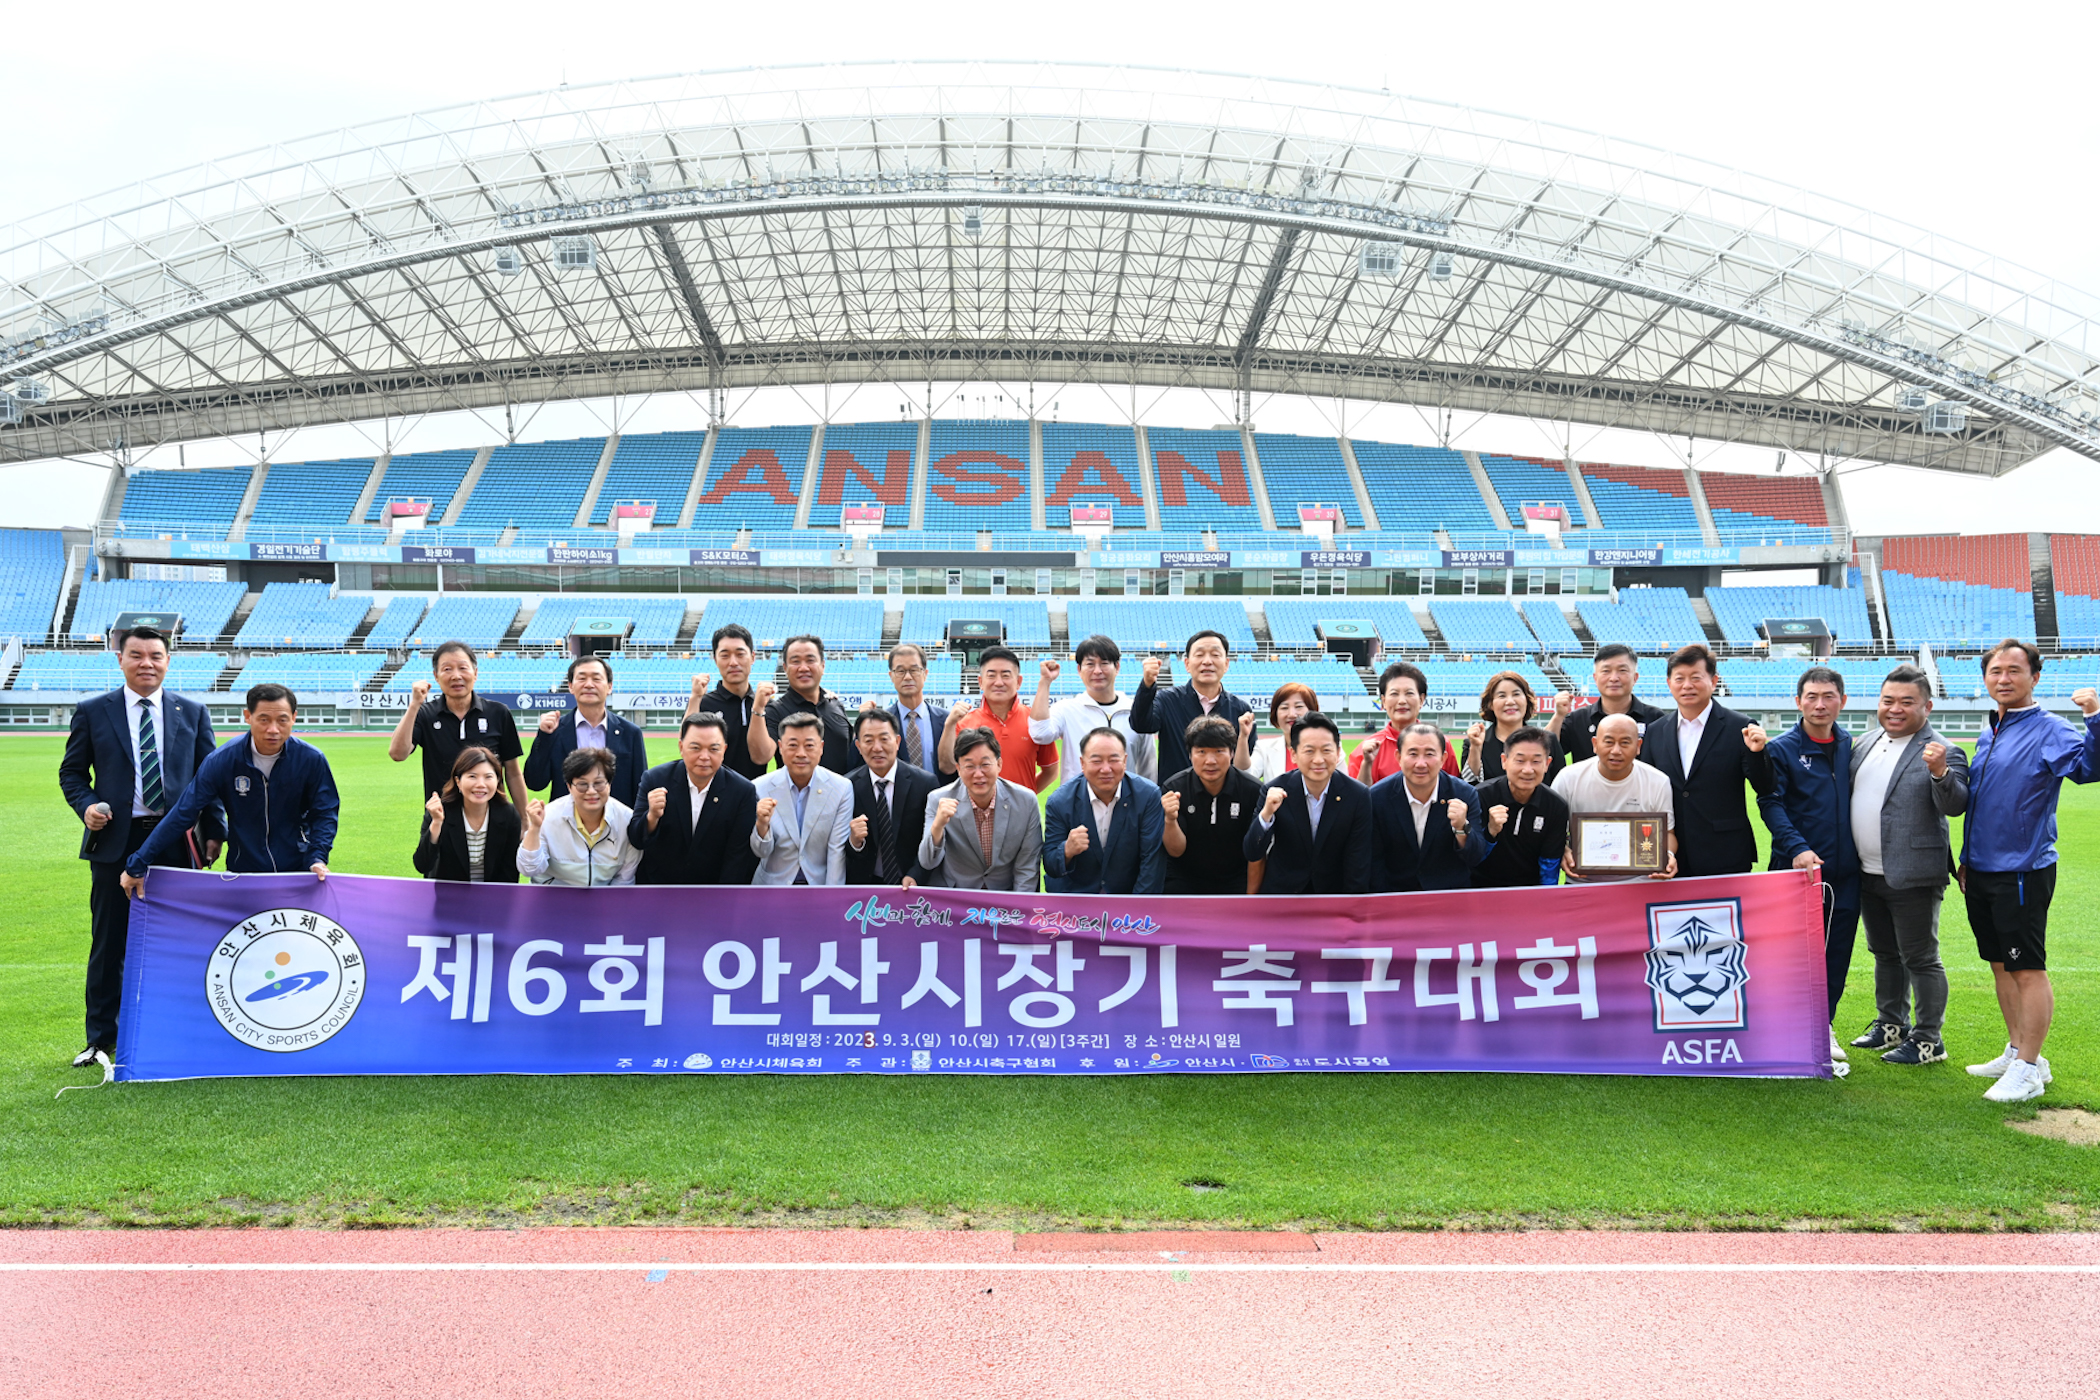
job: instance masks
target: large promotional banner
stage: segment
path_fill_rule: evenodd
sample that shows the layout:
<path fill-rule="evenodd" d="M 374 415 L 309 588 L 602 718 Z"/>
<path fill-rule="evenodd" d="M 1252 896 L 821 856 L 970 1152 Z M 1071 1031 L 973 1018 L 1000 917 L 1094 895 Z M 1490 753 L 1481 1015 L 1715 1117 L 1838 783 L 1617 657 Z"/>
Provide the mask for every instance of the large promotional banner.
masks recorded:
<path fill-rule="evenodd" d="M 253 1075 L 501 1073 L 1259 1073 L 1289 1071 L 1472 1071 L 1828 1076 L 1820 892 L 1813 871 L 1540 889 L 1290 899 L 1030 896 L 870 887 L 575 889 L 311 875 L 237 876 L 157 868 L 132 916 L 118 1059 L 120 1080 Z"/>

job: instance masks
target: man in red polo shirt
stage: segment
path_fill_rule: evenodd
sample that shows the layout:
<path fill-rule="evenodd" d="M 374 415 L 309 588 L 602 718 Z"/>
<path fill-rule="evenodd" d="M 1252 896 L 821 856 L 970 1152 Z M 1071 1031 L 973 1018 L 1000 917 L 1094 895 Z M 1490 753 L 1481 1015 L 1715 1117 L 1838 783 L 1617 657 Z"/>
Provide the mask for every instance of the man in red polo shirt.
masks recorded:
<path fill-rule="evenodd" d="M 1381 705 L 1390 723 L 1377 735 L 1361 744 L 1352 759 L 1351 770 L 1358 781 L 1368 786 L 1400 772 L 1399 736 L 1417 720 L 1428 693 L 1427 677 L 1420 668 L 1406 662 L 1396 662 L 1384 668 L 1379 679 Z M 1442 771 L 1455 777 L 1461 776 L 1454 749 L 1439 737 L 1443 745 Z"/>
<path fill-rule="evenodd" d="M 1055 744 L 1039 744 L 1030 737 L 1030 708 L 1018 702 L 1021 677 L 1021 659 L 1007 647 L 997 646 L 984 650 L 979 661 L 980 704 L 972 708 L 952 707 L 940 744 L 940 761 L 945 768 L 952 766 L 955 735 L 964 729 L 986 727 L 997 735 L 1001 757 L 1001 777 L 1037 793 L 1057 787 L 1059 775 L 1058 752 Z"/>

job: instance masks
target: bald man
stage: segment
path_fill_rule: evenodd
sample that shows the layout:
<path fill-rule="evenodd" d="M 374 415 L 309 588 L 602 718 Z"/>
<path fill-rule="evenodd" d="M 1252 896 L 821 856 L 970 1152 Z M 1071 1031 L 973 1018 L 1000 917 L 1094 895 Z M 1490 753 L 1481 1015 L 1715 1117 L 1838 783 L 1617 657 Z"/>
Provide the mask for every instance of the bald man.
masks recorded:
<path fill-rule="evenodd" d="M 1593 740 L 1595 756 L 1566 768 L 1555 780 L 1551 788 L 1568 802 L 1571 821 L 1586 813 L 1640 812 L 1663 813 L 1669 826 L 1670 863 L 1664 872 L 1647 878 L 1669 878 L 1677 872 L 1676 839 L 1670 779 L 1654 766 L 1638 762 L 1643 737 L 1640 724 L 1628 715 L 1607 715 L 1597 726 Z M 1571 880 L 1583 879 L 1573 871 L 1574 859 L 1572 852 L 1563 859 L 1563 873 Z M 1589 876 L 1592 883 L 1609 877 Z"/>

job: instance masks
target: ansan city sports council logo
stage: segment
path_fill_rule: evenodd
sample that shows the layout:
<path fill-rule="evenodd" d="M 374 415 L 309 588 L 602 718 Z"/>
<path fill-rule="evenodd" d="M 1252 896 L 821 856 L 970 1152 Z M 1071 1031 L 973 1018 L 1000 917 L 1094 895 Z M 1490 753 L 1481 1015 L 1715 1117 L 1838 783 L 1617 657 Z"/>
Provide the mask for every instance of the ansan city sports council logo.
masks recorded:
<path fill-rule="evenodd" d="M 256 1049 L 280 1053 L 306 1050 L 326 1041 L 347 1024 L 363 1000 L 366 966 L 355 937 L 335 922 L 306 909 L 278 909 L 254 915 L 228 932 L 209 958 L 205 990 L 214 1015 L 231 1036 Z"/>

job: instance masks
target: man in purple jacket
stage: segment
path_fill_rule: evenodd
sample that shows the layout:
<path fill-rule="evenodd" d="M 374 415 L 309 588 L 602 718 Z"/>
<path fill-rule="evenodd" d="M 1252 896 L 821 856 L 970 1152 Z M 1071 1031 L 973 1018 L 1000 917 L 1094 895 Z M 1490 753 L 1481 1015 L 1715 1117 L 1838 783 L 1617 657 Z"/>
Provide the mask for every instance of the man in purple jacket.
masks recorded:
<path fill-rule="evenodd" d="M 2100 698 L 2091 687 L 2078 689 L 2071 698 L 2087 718 L 2082 732 L 2035 704 L 2033 694 L 2042 667 L 2039 651 L 2027 643 L 2008 638 L 1982 656 L 1985 685 L 1998 707 L 1976 745 L 1969 776 L 1970 792 L 1958 875 L 1979 953 L 1992 967 L 1998 1001 L 2008 1032 L 2008 1045 L 1996 1059 L 1969 1067 L 1969 1074 L 1997 1079 L 1984 1098 L 1994 1102 L 2023 1102 L 2040 1097 L 2052 1075 L 2040 1051 L 2054 1012 L 2053 991 L 2046 970 L 2046 923 L 2056 878 L 2056 806 L 2063 779 L 2082 784 L 2100 779 Z"/>

